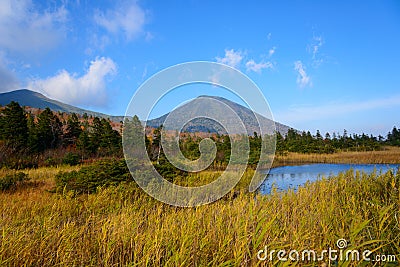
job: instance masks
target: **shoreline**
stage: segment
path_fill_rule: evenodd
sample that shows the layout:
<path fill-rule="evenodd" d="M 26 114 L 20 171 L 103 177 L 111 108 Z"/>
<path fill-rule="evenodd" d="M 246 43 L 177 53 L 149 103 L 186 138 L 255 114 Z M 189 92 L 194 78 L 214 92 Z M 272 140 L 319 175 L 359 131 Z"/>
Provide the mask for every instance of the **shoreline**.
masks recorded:
<path fill-rule="evenodd" d="M 273 161 L 272 168 L 276 167 L 285 166 L 308 164 L 315 163 L 332 163 L 355 164 L 400 164 L 400 147 L 385 147 L 384 150 L 374 151 L 348 151 L 338 152 L 330 154 L 321 154 L 313 153 L 307 154 L 291 152 L 281 155 L 276 154 Z"/>

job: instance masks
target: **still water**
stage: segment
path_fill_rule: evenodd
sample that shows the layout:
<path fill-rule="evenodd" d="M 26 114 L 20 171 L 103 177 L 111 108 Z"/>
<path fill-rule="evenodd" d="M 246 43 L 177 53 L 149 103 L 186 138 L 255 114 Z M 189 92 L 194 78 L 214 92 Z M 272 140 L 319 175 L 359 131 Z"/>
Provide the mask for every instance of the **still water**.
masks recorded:
<path fill-rule="evenodd" d="M 323 164 L 311 164 L 291 166 L 286 166 L 274 168 L 271 169 L 266 179 L 260 187 L 260 192 L 263 194 L 269 194 L 273 185 L 279 190 L 286 190 L 290 188 L 296 189 L 299 186 L 304 184 L 308 181 L 314 181 L 324 176 L 336 175 L 341 172 L 345 172 L 351 169 L 355 171 L 360 170 L 371 174 L 376 169 L 377 172 L 385 172 L 392 168 L 396 172 L 400 168 L 400 164 Z"/>

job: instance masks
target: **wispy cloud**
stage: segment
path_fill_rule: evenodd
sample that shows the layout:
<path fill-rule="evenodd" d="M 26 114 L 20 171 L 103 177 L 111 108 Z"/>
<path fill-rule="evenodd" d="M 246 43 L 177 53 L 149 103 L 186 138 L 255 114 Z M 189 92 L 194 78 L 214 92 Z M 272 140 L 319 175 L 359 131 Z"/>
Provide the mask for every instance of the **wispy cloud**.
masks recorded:
<path fill-rule="evenodd" d="M 126 40 L 130 41 L 132 40 L 144 32 L 144 26 L 146 22 L 146 15 L 144 10 L 134 1 L 129 1 L 118 4 L 115 8 L 102 11 L 98 10 L 94 16 L 94 21 L 110 33 L 117 35 L 121 34 L 125 36 Z M 146 38 L 151 35 L 146 34 Z"/>
<path fill-rule="evenodd" d="M 310 76 L 307 75 L 305 67 L 301 61 L 299 60 L 294 62 L 294 69 L 297 73 L 297 83 L 299 87 L 303 88 L 307 86 L 312 86 L 312 82 Z"/>
<path fill-rule="evenodd" d="M 307 46 L 308 51 L 312 54 L 312 64 L 314 67 L 318 67 L 324 61 L 320 54 L 320 48 L 323 46 L 324 42 L 322 36 L 313 36 L 311 43 Z"/>
<path fill-rule="evenodd" d="M 273 33 L 268 33 L 267 38 L 267 40 L 271 40 L 272 34 Z"/>
<path fill-rule="evenodd" d="M 268 55 L 270 58 L 274 53 L 275 55 L 276 49 L 276 47 L 273 47 L 269 50 Z"/>
<path fill-rule="evenodd" d="M 117 72 L 117 67 L 113 60 L 109 58 L 101 57 L 91 61 L 89 68 L 83 76 L 79 77 L 75 73 L 72 74 L 65 70 L 62 70 L 54 76 L 43 79 L 34 79 L 29 83 L 28 88 L 41 92 L 52 98 L 71 104 L 78 105 L 101 106 L 105 105 L 107 100 L 106 83 L 106 78 L 115 75 Z"/>
<path fill-rule="evenodd" d="M 317 54 L 318 53 L 320 48 L 323 44 L 323 40 L 321 36 L 314 36 L 313 39 L 314 43 L 312 44 L 312 48 L 313 58 L 315 58 Z"/>
<path fill-rule="evenodd" d="M 253 60 L 252 59 L 248 61 L 247 60 L 246 66 L 246 70 L 249 71 L 253 71 L 257 73 L 262 73 L 260 72 L 264 69 L 273 69 L 273 64 L 270 62 L 263 62 L 257 63 Z"/>
<path fill-rule="evenodd" d="M 141 77 L 141 82 L 142 82 L 149 78 L 148 72 L 149 74 L 149 69 L 157 69 L 157 68 L 156 64 L 152 61 L 147 63 L 146 63 L 143 69 L 143 71 Z"/>
<path fill-rule="evenodd" d="M 225 55 L 223 58 L 217 57 L 216 58 L 216 59 L 218 63 L 222 63 L 230 66 L 236 68 L 239 66 L 243 58 L 243 53 L 239 51 L 235 51 L 234 49 L 227 50 L 229 49 L 225 49 Z"/>
<path fill-rule="evenodd" d="M 293 107 L 286 111 L 282 112 L 277 112 L 274 114 L 277 119 L 286 123 L 291 123 L 306 122 L 318 120 L 322 119 L 324 120 L 334 118 L 339 118 L 343 115 L 349 116 L 349 114 L 363 111 L 379 109 L 385 108 L 389 108 L 395 106 L 400 106 L 400 95 L 399 95 L 388 98 L 374 99 L 359 102 L 345 103 L 328 103 L 324 105 L 314 106 L 309 106 Z"/>
<path fill-rule="evenodd" d="M 32 1 L 28 0 L 21 0 L 17 1 L 13 0 L 2 0 L 0 3 L 0 48 L 6 49 L 12 51 L 22 52 L 39 51 L 53 47 L 61 41 L 66 35 L 66 30 L 65 23 L 67 19 L 68 13 L 64 6 L 57 7 L 53 10 L 49 9 L 40 13 Z"/>
<path fill-rule="evenodd" d="M 112 38 L 106 35 L 102 35 L 92 34 L 89 39 L 90 47 L 86 48 L 85 53 L 86 54 L 90 56 L 91 56 L 96 53 L 96 49 L 98 49 L 103 52 L 106 47 L 112 42 Z"/>

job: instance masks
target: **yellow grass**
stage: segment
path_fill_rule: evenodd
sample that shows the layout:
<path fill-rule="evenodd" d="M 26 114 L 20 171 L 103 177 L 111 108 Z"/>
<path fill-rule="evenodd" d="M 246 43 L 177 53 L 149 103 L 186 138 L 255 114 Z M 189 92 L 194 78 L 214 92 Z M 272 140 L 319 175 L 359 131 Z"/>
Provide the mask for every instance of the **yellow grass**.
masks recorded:
<path fill-rule="evenodd" d="M 193 208 L 176 208 L 161 203 L 146 195 L 132 183 L 101 189 L 99 193 L 74 197 L 70 193 L 58 194 L 48 192 L 54 185 L 54 176 L 61 168 L 43 168 L 27 171 L 32 180 L 41 182 L 34 186 L 19 189 L 13 193 L 0 193 L 0 266 L 257 266 L 296 265 L 292 262 L 262 262 L 257 259 L 257 252 L 266 246 L 270 249 L 312 249 L 320 251 L 329 247 L 336 248 L 335 241 L 340 238 L 347 239 L 351 248 L 376 250 L 380 253 L 393 254 L 400 259 L 400 227 L 399 223 L 400 175 L 386 174 L 341 174 L 337 177 L 307 184 L 296 192 L 290 191 L 265 196 L 246 193 L 233 194 L 212 204 Z M 312 264 L 303 262 L 296 266 L 315 266 L 325 263 L 335 266 L 327 260 Z M 362 262 L 340 262 L 339 266 L 356 266 Z M 205 173 L 203 180 L 212 179 L 213 173 Z M 0 176 L 8 171 L 2 170 Z"/>
<path fill-rule="evenodd" d="M 376 163 L 384 163 L 388 164 L 395 163 L 400 163 L 400 147 L 385 147 L 384 150 L 378 151 L 371 151 L 349 152 L 339 152 L 331 154 L 318 154 L 312 153 L 308 154 L 296 153 L 290 152 L 284 155 L 275 155 L 273 166 L 291 165 L 295 164 L 308 163 L 349 163 L 353 164 Z"/>

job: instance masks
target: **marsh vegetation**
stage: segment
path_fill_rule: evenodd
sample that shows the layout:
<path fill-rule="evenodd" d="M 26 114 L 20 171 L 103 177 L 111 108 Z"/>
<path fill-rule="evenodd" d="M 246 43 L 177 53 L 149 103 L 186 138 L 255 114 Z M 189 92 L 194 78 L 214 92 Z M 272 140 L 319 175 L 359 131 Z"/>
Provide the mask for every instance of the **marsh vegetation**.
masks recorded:
<path fill-rule="evenodd" d="M 79 171 L 80 167 L 65 167 L 25 170 L 25 174 L 35 183 L 0 193 L 0 207 L 2 211 L 0 253 L 0 265 L 24 266 L 114 266 L 118 265 L 139 266 L 254 266 L 266 264 L 257 260 L 256 253 L 266 245 L 271 249 L 289 248 L 294 249 L 313 249 L 320 251 L 330 246 L 335 248 L 335 241 L 340 238 L 348 239 L 350 248 L 370 249 L 377 253 L 399 255 L 400 247 L 399 208 L 400 198 L 400 173 L 395 174 L 391 171 L 383 174 L 355 172 L 342 173 L 335 177 L 324 178 L 319 181 L 305 184 L 296 191 L 290 190 L 281 192 L 273 191 L 268 195 L 245 193 L 246 178 L 251 177 L 251 169 L 246 174 L 244 180 L 227 196 L 213 204 L 192 208 L 179 208 L 160 203 L 146 194 L 132 182 L 122 182 L 107 186 L 98 186 L 94 193 L 75 194 L 73 190 L 67 188 L 51 192 L 57 186 L 55 177 L 61 172 Z M 186 180 L 191 185 L 215 179 L 215 172 L 206 172 Z M 363 262 L 349 262 L 350 266 L 357 266 Z M 1 177 L 8 175 L 9 171 L 1 170 Z M 266 262 L 271 266 L 279 262 Z"/>

